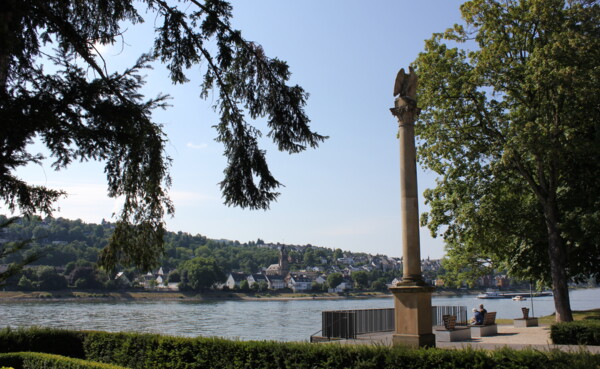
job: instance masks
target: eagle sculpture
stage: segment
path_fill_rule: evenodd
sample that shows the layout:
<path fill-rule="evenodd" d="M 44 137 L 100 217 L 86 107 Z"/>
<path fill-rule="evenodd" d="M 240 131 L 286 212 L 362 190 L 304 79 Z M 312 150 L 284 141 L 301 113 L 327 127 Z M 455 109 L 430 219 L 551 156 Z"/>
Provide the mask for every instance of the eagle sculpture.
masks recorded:
<path fill-rule="evenodd" d="M 393 95 L 398 96 L 402 98 L 408 98 L 416 102 L 416 91 L 418 79 L 416 74 L 411 66 L 409 66 L 409 74 L 406 74 L 404 68 L 400 69 L 396 77 L 394 87 L 394 91 Z"/>

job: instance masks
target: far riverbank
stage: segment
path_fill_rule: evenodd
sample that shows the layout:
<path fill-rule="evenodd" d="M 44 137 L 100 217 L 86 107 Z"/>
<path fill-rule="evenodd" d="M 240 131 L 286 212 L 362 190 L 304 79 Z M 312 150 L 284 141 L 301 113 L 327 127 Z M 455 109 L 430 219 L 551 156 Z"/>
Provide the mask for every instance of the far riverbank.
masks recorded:
<path fill-rule="evenodd" d="M 202 293 L 170 291 L 85 291 L 62 290 L 60 291 L 0 291 L 0 301 L 6 302 L 15 301 L 66 301 L 70 300 L 79 301 L 113 300 L 118 301 L 160 300 L 167 301 L 219 301 L 223 300 L 242 301 L 276 301 L 299 300 L 326 300 L 349 299 L 391 298 L 392 294 L 380 292 L 356 292 L 344 294 L 330 293 L 277 293 L 273 292 L 257 293 L 225 292 L 208 292 Z M 433 296 L 449 296 L 472 295 L 477 294 L 481 291 L 435 291 Z"/>

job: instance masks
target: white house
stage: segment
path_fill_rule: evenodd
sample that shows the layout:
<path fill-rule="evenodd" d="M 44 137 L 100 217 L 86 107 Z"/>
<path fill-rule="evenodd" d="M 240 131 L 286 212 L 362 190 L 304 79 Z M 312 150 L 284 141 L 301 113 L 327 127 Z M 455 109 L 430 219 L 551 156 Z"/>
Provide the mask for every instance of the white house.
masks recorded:
<path fill-rule="evenodd" d="M 129 279 L 124 273 L 123 271 L 117 273 L 114 279 L 126 285 L 130 285 L 131 283 Z M 0 272 L 2 272 L 1 265 L 0 267 Z"/>
<path fill-rule="evenodd" d="M 325 284 L 326 282 L 326 278 L 322 275 L 318 275 L 320 276 L 316 277 L 314 281 L 317 283 L 321 284 Z"/>
<path fill-rule="evenodd" d="M 292 275 L 290 279 L 289 278 L 288 287 L 290 287 L 295 293 L 298 292 L 309 291 L 311 288 L 312 280 L 309 278 L 305 276 L 296 275 Z"/>
<path fill-rule="evenodd" d="M 225 283 L 226 286 L 230 289 L 240 288 L 241 282 L 248 279 L 245 273 L 231 272 L 229 274 Z"/>
<path fill-rule="evenodd" d="M 263 274 L 251 274 L 247 276 L 247 280 L 249 284 L 250 288 L 251 287 L 255 284 L 258 284 L 264 281 L 264 282 L 268 284 L 266 276 Z"/>
<path fill-rule="evenodd" d="M 338 263 L 347 264 L 345 265 L 350 265 L 354 264 L 354 259 L 351 257 L 341 257 L 343 258 L 338 258 L 337 261 Z"/>
<path fill-rule="evenodd" d="M 328 289 L 329 292 L 344 292 L 349 291 L 353 289 L 353 283 L 351 279 L 349 278 L 344 278 L 344 280 L 337 286 L 333 289 Z"/>
<path fill-rule="evenodd" d="M 284 278 L 284 277 L 277 275 L 267 275 L 266 277 L 269 289 L 274 290 L 282 289 L 286 288 L 286 284 Z"/>

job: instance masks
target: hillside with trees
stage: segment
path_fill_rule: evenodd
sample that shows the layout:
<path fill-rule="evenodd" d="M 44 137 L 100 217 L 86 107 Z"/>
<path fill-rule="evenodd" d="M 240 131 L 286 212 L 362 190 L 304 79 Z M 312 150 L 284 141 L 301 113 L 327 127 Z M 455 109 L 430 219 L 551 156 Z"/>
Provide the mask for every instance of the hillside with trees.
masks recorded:
<path fill-rule="evenodd" d="M 308 271 L 315 274 L 339 273 L 350 276 L 356 288 L 382 290 L 395 278 L 401 276 L 400 261 L 386 256 L 351 252 L 310 245 L 287 245 L 267 243 L 260 239 L 246 242 L 210 239 L 200 234 L 193 235 L 185 232 L 166 232 L 164 237 L 165 251 L 160 261 L 165 283 L 178 283 L 184 289 L 199 291 L 210 287 L 215 282 L 222 282 L 229 272 L 260 273 L 279 261 L 279 248 L 285 247 L 291 272 Z M 21 274 L 12 277 L 6 281 L 6 288 L 29 290 L 33 289 L 54 290 L 70 287 L 82 289 L 116 289 L 133 287 L 144 275 L 141 271 L 131 267 L 118 266 L 116 275 L 110 275 L 97 265 L 99 254 L 108 242 L 115 228 L 115 224 L 104 220 L 99 224 L 89 224 L 82 221 L 48 217 L 44 218 L 35 216 L 30 218 L 19 218 L 0 232 L 0 242 L 5 245 L 26 240 L 28 246 L 19 253 L 11 254 L 0 260 L 0 265 L 6 266 L 25 257 L 39 255 L 38 259 L 29 264 Z M 7 222 L 7 217 L 0 215 L 0 223 Z M 315 286 L 320 290 L 323 286 Z"/>

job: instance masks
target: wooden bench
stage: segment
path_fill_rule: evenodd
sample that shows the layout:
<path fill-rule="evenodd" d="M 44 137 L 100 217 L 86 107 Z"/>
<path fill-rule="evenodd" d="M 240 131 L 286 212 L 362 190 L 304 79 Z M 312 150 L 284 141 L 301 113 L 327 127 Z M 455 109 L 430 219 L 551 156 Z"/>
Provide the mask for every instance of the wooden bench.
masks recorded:
<path fill-rule="evenodd" d="M 523 318 L 515 318 L 514 321 L 514 327 L 516 328 L 531 327 L 529 326 L 536 327 L 538 326 L 538 319 L 534 317 L 529 317 L 529 308 L 523 307 L 521 309 L 523 314 Z"/>
<path fill-rule="evenodd" d="M 437 329 L 434 332 L 437 342 L 452 342 L 470 340 L 471 338 L 471 333 L 469 327 L 462 326 L 458 328 L 455 324 L 456 320 L 456 316 L 452 315 L 443 315 L 443 320 L 444 326 Z"/>
<path fill-rule="evenodd" d="M 495 322 L 496 316 L 496 312 L 487 312 L 484 316 L 483 324 L 479 325 L 471 325 L 470 328 L 472 337 L 476 338 L 495 335 L 497 334 L 497 326 Z"/>

